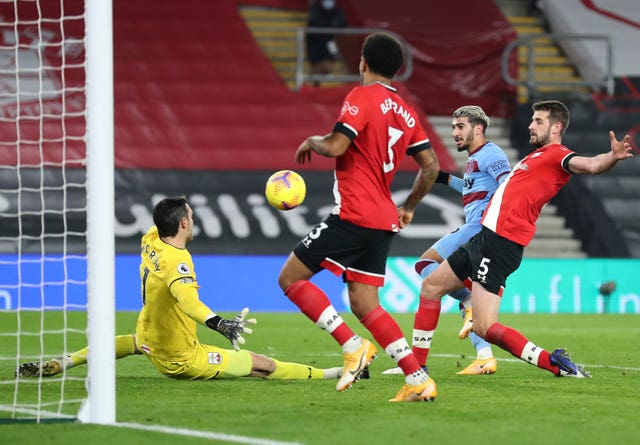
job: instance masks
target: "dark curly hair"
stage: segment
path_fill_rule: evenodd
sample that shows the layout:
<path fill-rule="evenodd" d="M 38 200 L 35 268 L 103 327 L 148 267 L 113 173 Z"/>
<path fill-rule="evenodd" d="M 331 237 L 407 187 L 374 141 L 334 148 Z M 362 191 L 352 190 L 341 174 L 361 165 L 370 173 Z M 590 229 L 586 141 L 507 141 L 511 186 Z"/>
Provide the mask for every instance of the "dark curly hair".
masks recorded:
<path fill-rule="evenodd" d="M 362 57 L 373 72 L 388 78 L 393 78 L 401 67 L 404 61 L 404 57 L 402 44 L 394 37 L 387 33 L 379 32 L 369 35 L 365 40 L 362 50 Z"/>

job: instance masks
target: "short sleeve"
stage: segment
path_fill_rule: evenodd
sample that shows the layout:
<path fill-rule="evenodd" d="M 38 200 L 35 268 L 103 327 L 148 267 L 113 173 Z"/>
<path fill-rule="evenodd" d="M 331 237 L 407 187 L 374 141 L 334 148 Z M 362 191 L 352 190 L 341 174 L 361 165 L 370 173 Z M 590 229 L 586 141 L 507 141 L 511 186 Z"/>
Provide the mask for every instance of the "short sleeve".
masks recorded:
<path fill-rule="evenodd" d="M 349 92 L 344 101 L 334 130 L 343 133 L 352 140 L 365 128 L 368 123 L 369 106 L 369 101 L 362 87 L 356 87 Z"/>

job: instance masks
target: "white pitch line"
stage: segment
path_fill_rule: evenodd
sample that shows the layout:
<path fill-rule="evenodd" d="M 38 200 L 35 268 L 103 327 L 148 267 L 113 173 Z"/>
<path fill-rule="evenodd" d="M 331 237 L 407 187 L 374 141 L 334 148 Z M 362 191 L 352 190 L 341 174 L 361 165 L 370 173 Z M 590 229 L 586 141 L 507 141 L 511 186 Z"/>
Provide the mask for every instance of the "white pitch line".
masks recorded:
<path fill-rule="evenodd" d="M 118 427 L 140 430 L 150 431 L 183 436 L 195 437 L 214 440 L 221 440 L 229 442 L 253 445 L 302 445 L 298 442 L 286 442 L 268 439 L 265 439 L 206 431 L 192 430 L 184 428 L 175 428 L 166 426 L 154 425 L 147 425 L 134 423 L 120 422 L 112 425 Z"/>
<path fill-rule="evenodd" d="M 587 368 L 607 368 L 623 370 L 634 371 L 640 371 L 640 368 L 636 367 L 627 367 L 611 365 L 590 364 L 580 363 L 583 366 Z M 468 356 L 463 357 L 459 354 L 430 354 L 431 357 L 451 358 L 468 359 L 474 359 L 474 357 Z M 497 361 L 501 362 L 507 362 L 526 363 L 520 359 L 512 358 L 498 358 Z"/>
<path fill-rule="evenodd" d="M 628 367 L 613 365 L 589 364 L 578 362 L 581 365 L 588 368 L 606 368 L 623 370 L 630 371 L 640 371 L 640 367 Z M 451 358 L 466 359 L 474 359 L 474 357 L 470 355 L 454 354 L 429 354 L 429 357 Z M 496 358 L 500 362 L 506 362 L 525 363 L 524 361 L 514 358 Z M 319 355 L 325 357 L 334 357 L 337 355 L 333 353 L 327 353 Z M 307 354 L 302 358 L 307 357 L 312 358 L 318 356 L 318 354 Z M 273 354 L 273 353 L 269 356 L 277 358 L 278 354 Z"/>

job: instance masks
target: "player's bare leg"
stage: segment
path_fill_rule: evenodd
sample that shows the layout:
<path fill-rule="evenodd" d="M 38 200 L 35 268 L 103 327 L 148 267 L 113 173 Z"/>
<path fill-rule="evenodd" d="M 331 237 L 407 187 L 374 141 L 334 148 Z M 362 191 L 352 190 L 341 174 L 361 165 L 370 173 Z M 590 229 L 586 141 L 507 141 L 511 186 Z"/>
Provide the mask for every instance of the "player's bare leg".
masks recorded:
<path fill-rule="evenodd" d="M 559 348 L 550 353 L 532 342 L 518 331 L 510 327 L 498 323 L 498 315 L 501 297 L 485 289 L 480 283 L 473 282 L 472 303 L 474 310 L 474 331 L 491 343 L 497 345 L 517 358 L 540 368 L 548 370 L 557 376 L 566 376 L 582 378 L 591 376 L 589 372 L 573 362 L 566 350 Z"/>
<path fill-rule="evenodd" d="M 359 379 L 366 367 L 375 356 L 377 349 L 373 343 L 360 337 L 348 326 L 337 312 L 324 292 L 309 280 L 314 274 L 297 258 L 296 254 L 291 253 L 281 271 L 278 281 L 287 296 L 300 310 L 304 314 L 319 327 L 329 332 L 342 348 L 344 359 L 344 363 L 336 389 L 341 392 L 348 388 Z"/>

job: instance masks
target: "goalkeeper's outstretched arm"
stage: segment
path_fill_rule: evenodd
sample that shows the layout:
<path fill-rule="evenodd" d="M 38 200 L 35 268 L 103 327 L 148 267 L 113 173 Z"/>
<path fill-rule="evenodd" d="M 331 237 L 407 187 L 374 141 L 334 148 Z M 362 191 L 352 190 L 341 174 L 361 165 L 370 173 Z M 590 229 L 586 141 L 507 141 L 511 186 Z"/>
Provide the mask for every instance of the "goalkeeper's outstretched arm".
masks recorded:
<path fill-rule="evenodd" d="M 245 308 L 231 320 L 224 319 L 218 315 L 199 299 L 197 287 L 182 285 L 176 295 L 175 295 L 184 313 L 195 321 L 204 325 L 218 332 L 230 341 L 235 350 L 239 350 L 241 344 L 245 344 L 245 340 L 241 334 L 251 334 L 252 330 L 246 325 L 256 324 L 256 318 L 245 320 L 246 315 L 250 309 Z"/>
<path fill-rule="evenodd" d="M 220 333 L 230 341 L 235 350 L 240 350 L 239 344 L 245 344 L 245 340 L 242 336 L 243 333 L 250 334 L 254 331 L 246 325 L 256 324 L 257 322 L 255 318 L 244 320 L 249 311 L 249 308 L 245 308 L 231 320 L 224 319 L 218 315 L 214 314 L 205 321 L 205 324 L 212 329 Z"/>

